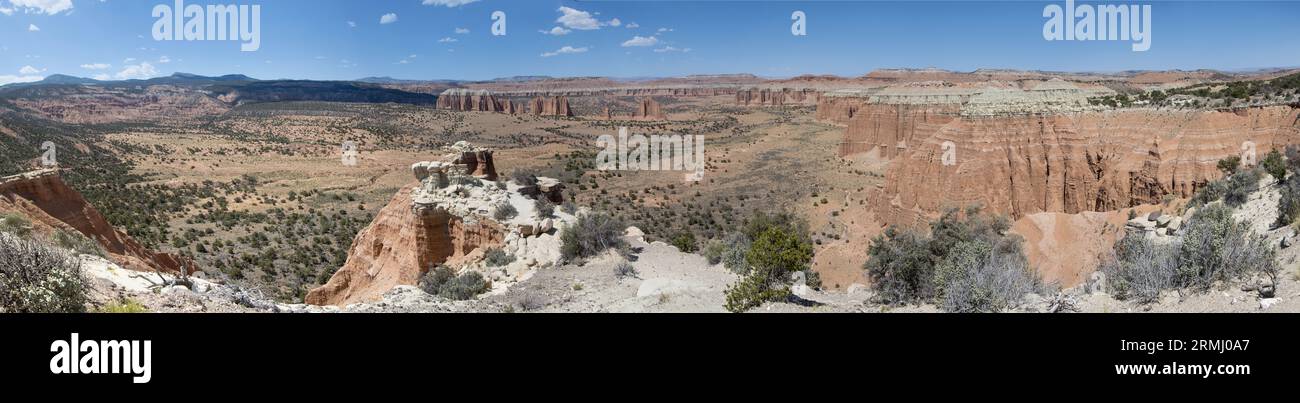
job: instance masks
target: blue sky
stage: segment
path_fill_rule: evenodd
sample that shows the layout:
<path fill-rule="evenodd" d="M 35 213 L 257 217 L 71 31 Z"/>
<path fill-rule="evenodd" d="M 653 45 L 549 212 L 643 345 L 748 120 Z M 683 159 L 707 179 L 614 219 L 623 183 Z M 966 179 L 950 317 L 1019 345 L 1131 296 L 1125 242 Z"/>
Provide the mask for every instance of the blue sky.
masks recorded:
<path fill-rule="evenodd" d="M 0 84 L 37 79 L 55 73 L 114 79 L 137 78 L 183 72 L 211 75 L 241 73 L 258 78 L 345 79 L 379 76 L 414 79 L 485 79 L 521 75 L 639 77 L 726 73 L 748 73 L 776 77 L 812 74 L 860 75 L 881 67 L 934 67 L 950 69 L 1005 68 L 1074 71 L 1115 71 L 1137 69 L 1243 69 L 1300 65 L 1300 2 L 1214 1 L 1145 1 L 1152 6 L 1152 49 L 1133 53 L 1128 42 L 1043 40 L 1044 5 L 1065 2 L 1013 1 L 919 2 L 842 1 L 429 0 L 190 0 L 187 4 L 261 4 L 261 47 L 255 52 L 241 52 L 237 41 L 154 41 L 151 32 L 156 19 L 150 13 L 156 4 L 172 5 L 174 0 L 0 0 Z M 791 35 L 791 12 L 799 9 L 807 14 L 807 36 Z M 507 36 L 491 36 L 491 13 L 505 11 Z M 380 23 L 385 14 L 396 15 L 395 22 Z"/>

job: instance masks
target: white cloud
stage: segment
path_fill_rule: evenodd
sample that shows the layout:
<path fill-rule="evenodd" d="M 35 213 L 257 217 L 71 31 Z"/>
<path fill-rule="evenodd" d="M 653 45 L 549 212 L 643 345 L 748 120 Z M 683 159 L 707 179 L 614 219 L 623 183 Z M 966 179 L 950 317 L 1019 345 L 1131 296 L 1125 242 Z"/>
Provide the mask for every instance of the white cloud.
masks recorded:
<path fill-rule="evenodd" d="M 134 58 L 129 58 L 131 57 L 124 59 L 122 63 L 124 64 L 128 64 L 133 62 L 137 60 Z"/>
<path fill-rule="evenodd" d="M 37 76 L 24 76 L 4 75 L 0 75 L 0 86 L 5 85 L 17 83 L 23 83 L 39 81 L 45 77 Z"/>
<path fill-rule="evenodd" d="M 114 76 L 117 80 L 140 79 L 146 79 L 158 76 L 159 73 L 154 66 L 147 62 L 143 62 L 137 65 L 128 65 L 121 71 L 115 74 Z"/>
<path fill-rule="evenodd" d="M 672 28 L 660 28 L 656 31 L 661 33 L 666 32 L 672 32 L 675 30 Z"/>
<path fill-rule="evenodd" d="M 541 54 L 541 57 L 550 57 L 562 54 L 571 54 L 584 53 L 588 51 L 588 47 L 583 47 L 575 48 L 571 46 L 565 46 L 553 52 L 548 52 Z"/>
<path fill-rule="evenodd" d="M 30 32 L 36 32 L 40 31 L 40 28 L 33 24 L 29 24 L 29 26 L 27 30 Z"/>
<path fill-rule="evenodd" d="M 454 32 L 457 34 L 469 34 L 470 30 L 466 28 L 462 28 L 458 27 L 459 28 L 455 28 Z"/>
<path fill-rule="evenodd" d="M 171 61 L 171 60 L 168 56 L 164 55 L 159 58 L 158 62 L 163 64 L 172 62 Z"/>
<path fill-rule="evenodd" d="M 26 12 L 30 13 L 34 12 L 39 13 L 43 13 L 49 15 L 53 15 L 73 9 L 73 5 L 71 0 L 11 0 L 9 1 L 16 9 L 22 9 Z"/>
<path fill-rule="evenodd" d="M 380 20 L 380 24 L 390 24 L 396 22 L 398 18 L 397 14 L 393 13 L 388 13 L 381 16 Z"/>
<path fill-rule="evenodd" d="M 659 42 L 658 38 L 653 36 L 647 37 L 635 36 L 631 39 L 623 42 L 621 46 L 626 47 L 645 47 L 657 45 Z"/>
<path fill-rule="evenodd" d="M 593 18 L 591 13 L 563 6 L 556 10 L 564 14 L 557 19 L 556 22 L 570 29 L 585 30 L 594 30 L 600 27 L 600 22 Z"/>
<path fill-rule="evenodd" d="M 690 48 L 678 48 L 671 46 L 664 46 L 666 47 L 654 49 L 653 51 L 657 53 L 678 52 L 682 52 L 684 53 L 692 51 Z"/>
<path fill-rule="evenodd" d="M 437 41 L 440 43 L 450 43 L 457 42 L 458 40 L 454 38 L 449 37 L 445 37 Z"/>
<path fill-rule="evenodd" d="M 91 64 L 84 64 L 80 65 L 81 68 L 91 70 L 104 70 L 112 67 L 111 65 L 106 63 L 93 63 Z"/>
<path fill-rule="evenodd" d="M 561 27 L 557 26 L 549 30 L 540 30 L 539 32 L 547 35 L 560 36 L 566 35 L 572 31 Z"/>
<path fill-rule="evenodd" d="M 638 23 L 634 22 L 630 22 L 624 26 L 627 27 L 625 28 L 632 29 L 639 28 L 640 26 Z"/>
<path fill-rule="evenodd" d="M 9 8 L 0 7 L 0 14 L 3 14 L 7 16 L 11 16 L 13 14 L 14 10 L 15 9 Z"/>
<path fill-rule="evenodd" d="M 615 27 L 621 26 L 622 24 L 621 20 L 617 19 L 619 18 L 615 18 L 607 22 L 607 25 Z"/>
<path fill-rule="evenodd" d="M 444 6 L 450 8 L 458 7 L 476 2 L 480 0 L 423 0 L 422 4 L 425 5 Z"/>
<path fill-rule="evenodd" d="M 346 24 L 351 28 L 355 28 L 357 25 L 355 21 L 347 21 Z"/>
<path fill-rule="evenodd" d="M 37 74 L 43 71 L 43 70 L 35 68 L 29 65 L 22 67 L 19 71 L 20 74 L 27 75 L 32 75 Z"/>

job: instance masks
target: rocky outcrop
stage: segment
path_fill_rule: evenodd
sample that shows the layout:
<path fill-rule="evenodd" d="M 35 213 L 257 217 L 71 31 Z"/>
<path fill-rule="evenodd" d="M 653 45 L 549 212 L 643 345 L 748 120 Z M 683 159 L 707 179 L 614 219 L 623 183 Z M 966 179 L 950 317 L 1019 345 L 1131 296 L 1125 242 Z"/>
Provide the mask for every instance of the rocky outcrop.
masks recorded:
<path fill-rule="evenodd" d="M 1137 205 L 1159 203 L 1164 195 L 1188 197 L 1201 187 L 1222 175 L 1214 165 L 1221 158 L 1242 153 L 1243 143 L 1253 142 L 1257 156 L 1285 145 L 1300 142 L 1300 108 L 1279 106 L 1239 110 L 1234 112 L 1142 109 L 1045 115 L 952 117 L 942 124 L 925 116 L 929 109 L 873 115 L 897 122 L 916 122 L 910 125 L 880 123 L 882 127 L 914 127 L 903 131 L 907 147 L 898 151 L 886 174 L 886 182 L 876 201 L 877 213 L 886 223 L 913 224 L 946 206 L 980 203 L 992 210 L 1017 218 L 1040 212 L 1062 212 L 1109 211 Z M 955 155 L 952 165 L 942 164 L 944 142 L 953 142 Z M 900 130 L 877 130 L 887 144 Z"/>
<path fill-rule="evenodd" d="M 421 162 L 412 165 L 412 173 L 420 183 L 402 188 L 354 241 L 345 264 L 322 286 L 310 291 L 304 301 L 314 305 L 343 305 L 377 299 L 397 285 L 417 285 L 420 277 L 431 268 L 442 265 L 458 270 L 479 270 L 495 283 L 512 283 L 535 267 L 555 264 L 559 259 L 558 231 L 561 223 L 573 221 L 573 216 L 558 212 L 552 217 L 539 217 L 532 199 L 525 195 L 521 186 L 512 183 L 503 188 L 478 172 L 484 171 L 482 161 L 489 161 L 486 171 L 495 177 L 491 162 L 492 151 L 462 143 L 452 146 L 442 160 Z M 517 257 L 518 262 L 503 269 L 489 269 L 481 262 L 487 248 L 498 248 Z M 534 191 L 559 193 L 563 187 L 557 182 L 540 181 Z M 504 204 L 512 205 L 518 213 L 501 220 L 494 218 L 495 209 Z"/>
<path fill-rule="evenodd" d="M 651 97 L 647 97 L 640 100 L 637 109 L 634 110 L 633 115 L 633 119 L 642 120 L 666 120 L 667 118 L 666 114 L 662 111 L 661 105 Z"/>
<path fill-rule="evenodd" d="M 36 230 L 47 235 L 56 231 L 73 231 L 78 232 L 99 244 L 110 256 L 112 260 L 122 266 L 133 270 L 178 273 L 183 269 L 191 273 L 196 272 L 193 262 L 170 254 L 151 251 L 123 232 L 114 228 L 81 194 L 64 183 L 56 169 L 46 169 L 8 177 L 0 178 L 0 212 L 16 213 L 29 218 Z"/>
<path fill-rule="evenodd" d="M 545 97 L 539 96 L 532 99 L 529 104 L 529 112 L 536 115 L 570 117 L 575 116 L 570 109 L 567 97 L 563 96 L 555 96 Z"/>
<path fill-rule="evenodd" d="M 481 179 L 491 181 L 495 181 L 499 178 L 493 160 L 493 150 L 481 147 L 476 147 L 464 142 L 459 142 L 451 147 L 452 151 L 457 154 L 452 160 L 452 164 L 463 165 L 466 174 Z"/>

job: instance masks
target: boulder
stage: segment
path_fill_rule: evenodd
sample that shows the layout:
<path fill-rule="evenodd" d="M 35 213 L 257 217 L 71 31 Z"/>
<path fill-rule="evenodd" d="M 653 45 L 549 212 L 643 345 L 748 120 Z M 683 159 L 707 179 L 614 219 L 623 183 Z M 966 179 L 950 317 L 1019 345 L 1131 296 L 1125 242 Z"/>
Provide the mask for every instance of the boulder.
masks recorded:
<path fill-rule="evenodd" d="M 1156 219 L 1157 227 L 1161 228 L 1165 227 L 1172 221 L 1173 217 L 1168 215 L 1162 215 Z"/>

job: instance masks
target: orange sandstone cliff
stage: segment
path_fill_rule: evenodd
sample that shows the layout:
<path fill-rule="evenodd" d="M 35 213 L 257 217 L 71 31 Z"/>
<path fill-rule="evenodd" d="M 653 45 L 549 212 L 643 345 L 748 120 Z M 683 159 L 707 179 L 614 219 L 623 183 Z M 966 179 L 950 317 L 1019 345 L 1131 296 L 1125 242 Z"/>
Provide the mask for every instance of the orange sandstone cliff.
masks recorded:
<path fill-rule="evenodd" d="M 83 196 L 64 182 L 56 169 L 47 169 L 0 178 L 0 212 L 18 213 L 30 219 L 37 232 L 48 234 L 59 230 L 79 232 L 102 246 L 112 260 L 125 268 L 142 271 L 156 270 L 175 273 L 183 269 L 194 272 L 194 264 L 186 259 L 169 254 L 151 251 L 123 232 L 114 228 Z"/>

